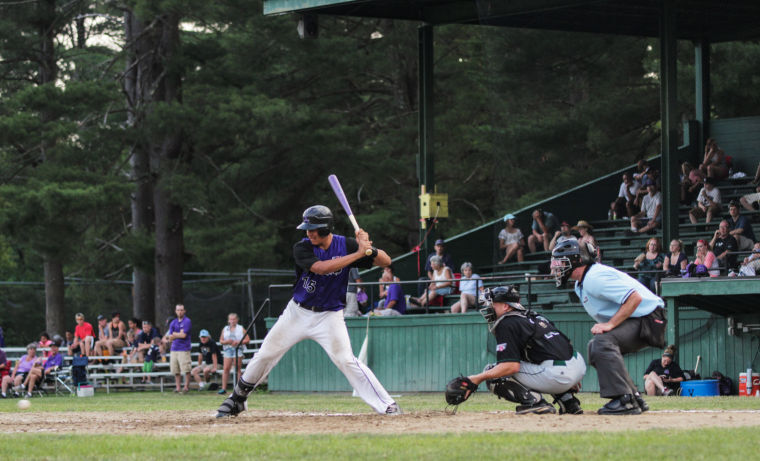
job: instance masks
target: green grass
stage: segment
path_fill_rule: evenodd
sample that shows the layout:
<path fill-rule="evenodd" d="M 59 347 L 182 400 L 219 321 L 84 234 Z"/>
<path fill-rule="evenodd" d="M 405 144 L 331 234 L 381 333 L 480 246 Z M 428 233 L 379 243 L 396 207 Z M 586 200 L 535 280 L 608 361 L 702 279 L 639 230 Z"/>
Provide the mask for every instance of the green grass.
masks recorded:
<path fill-rule="evenodd" d="M 176 435 L 0 434 L 0 460 L 176 459 L 182 460 L 257 459 L 468 459 L 560 459 L 564 460 L 583 459 L 753 459 L 760 444 L 760 431 L 758 427 L 685 430 L 656 430 L 617 432 L 534 433 L 498 432 L 499 416 L 494 414 L 494 425 L 479 432 L 458 433 L 453 423 L 449 434 L 372 435 L 368 434 L 294 435 L 259 434 L 211 436 L 193 435 Z M 154 392 L 99 394 L 92 398 L 58 397 L 34 398 L 32 412 L 97 411 L 115 411 L 214 410 L 223 398 L 213 393 L 193 393 L 186 395 Z M 362 401 L 347 394 L 275 393 L 257 393 L 250 401 L 252 408 L 291 411 L 372 413 Z M 713 410 L 760 409 L 760 399 L 732 397 L 697 398 L 654 397 L 646 399 L 653 410 L 704 409 Z M 440 411 L 445 407 L 441 393 L 403 394 L 396 399 L 407 412 Z M 480 391 L 459 408 L 459 412 L 478 412 L 514 409 L 513 405 Z M 605 402 L 596 394 L 580 394 L 584 408 L 593 411 Z M 18 412 L 15 399 L 0 400 L 0 412 Z"/>

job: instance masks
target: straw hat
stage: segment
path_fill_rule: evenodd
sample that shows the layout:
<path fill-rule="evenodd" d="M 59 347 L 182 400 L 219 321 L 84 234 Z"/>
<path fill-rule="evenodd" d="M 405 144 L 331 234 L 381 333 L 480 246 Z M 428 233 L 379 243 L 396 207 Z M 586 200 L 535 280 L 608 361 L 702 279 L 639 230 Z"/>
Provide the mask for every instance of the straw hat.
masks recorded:
<path fill-rule="evenodd" d="M 571 229 L 576 230 L 580 228 L 585 228 L 588 230 L 593 230 L 593 226 L 588 223 L 587 221 L 583 220 L 579 220 L 576 225 Z"/>

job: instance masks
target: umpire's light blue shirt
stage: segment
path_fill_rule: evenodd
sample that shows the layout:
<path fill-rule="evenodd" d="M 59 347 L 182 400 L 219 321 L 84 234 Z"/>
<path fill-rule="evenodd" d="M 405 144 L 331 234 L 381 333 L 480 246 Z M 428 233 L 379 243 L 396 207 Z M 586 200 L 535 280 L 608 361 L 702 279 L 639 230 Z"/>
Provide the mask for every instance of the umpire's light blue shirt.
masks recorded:
<path fill-rule="evenodd" d="M 640 317 L 648 315 L 658 307 L 664 307 L 664 301 L 653 293 L 637 280 L 614 268 L 596 262 L 588 269 L 582 283 L 576 281 L 575 291 L 588 314 L 600 323 L 608 322 L 634 291 L 638 292 L 643 300 L 630 317 Z"/>

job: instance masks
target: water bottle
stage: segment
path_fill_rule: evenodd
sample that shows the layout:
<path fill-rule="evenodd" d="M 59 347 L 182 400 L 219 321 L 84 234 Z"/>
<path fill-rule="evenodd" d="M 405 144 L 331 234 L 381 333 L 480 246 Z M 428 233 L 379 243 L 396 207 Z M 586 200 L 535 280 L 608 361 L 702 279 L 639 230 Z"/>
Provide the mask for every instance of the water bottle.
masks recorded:
<path fill-rule="evenodd" d="M 753 385 L 752 380 L 752 371 L 751 367 L 748 367 L 746 371 L 747 374 L 746 385 L 747 396 L 751 396 L 753 395 L 752 388 Z"/>

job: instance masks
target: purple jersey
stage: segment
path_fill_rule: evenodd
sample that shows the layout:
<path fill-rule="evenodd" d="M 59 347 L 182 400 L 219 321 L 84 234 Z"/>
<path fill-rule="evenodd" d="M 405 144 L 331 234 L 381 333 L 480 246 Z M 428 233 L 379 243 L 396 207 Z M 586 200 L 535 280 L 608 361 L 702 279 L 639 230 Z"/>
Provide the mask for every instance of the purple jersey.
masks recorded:
<path fill-rule="evenodd" d="M 293 299 L 300 304 L 309 307 L 316 307 L 326 311 L 336 311 L 344 308 L 350 266 L 361 266 L 371 267 L 372 261 L 371 257 L 364 257 L 352 265 L 332 273 L 323 275 L 311 273 L 309 269 L 315 262 L 335 259 L 356 252 L 358 248 L 358 244 L 355 239 L 333 234 L 329 249 L 325 250 L 311 244 L 307 237 L 294 245 L 294 258 L 297 266 L 296 273 L 297 278 L 294 288 Z"/>

